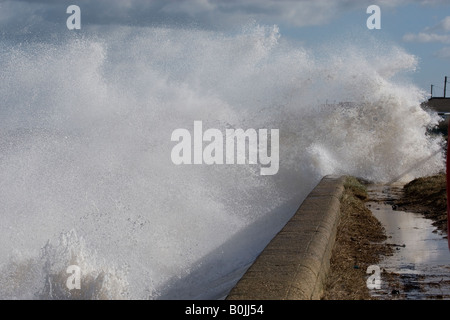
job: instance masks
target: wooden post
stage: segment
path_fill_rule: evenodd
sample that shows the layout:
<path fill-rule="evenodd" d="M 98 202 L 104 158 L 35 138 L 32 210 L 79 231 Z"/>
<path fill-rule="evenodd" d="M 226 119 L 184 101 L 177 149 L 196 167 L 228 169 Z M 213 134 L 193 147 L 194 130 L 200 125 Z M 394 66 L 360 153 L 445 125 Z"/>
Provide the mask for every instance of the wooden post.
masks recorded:
<path fill-rule="evenodd" d="M 444 99 L 446 96 L 446 88 L 447 80 L 447 76 L 445 76 L 444 87 Z"/>

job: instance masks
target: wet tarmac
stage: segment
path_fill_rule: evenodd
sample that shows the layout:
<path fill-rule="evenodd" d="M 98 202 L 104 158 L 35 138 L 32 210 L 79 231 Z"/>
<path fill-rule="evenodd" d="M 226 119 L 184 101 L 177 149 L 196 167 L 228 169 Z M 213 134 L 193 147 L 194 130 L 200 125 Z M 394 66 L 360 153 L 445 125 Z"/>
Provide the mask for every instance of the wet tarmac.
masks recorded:
<path fill-rule="evenodd" d="M 369 196 L 371 200 L 367 205 L 374 215 L 385 227 L 388 238 L 386 242 L 394 247 L 394 254 L 385 258 L 378 265 L 380 272 L 379 276 L 375 274 L 371 275 L 370 283 L 372 296 L 381 299 L 419 300 L 434 299 L 443 299 L 450 300 L 450 252 L 445 234 L 438 232 L 430 220 L 425 218 L 420 214 L 411 212 L 397 211 L 392 201 L 400 196 L 402 186 L 385 186 L 373 185 L 368 188 Z"/>

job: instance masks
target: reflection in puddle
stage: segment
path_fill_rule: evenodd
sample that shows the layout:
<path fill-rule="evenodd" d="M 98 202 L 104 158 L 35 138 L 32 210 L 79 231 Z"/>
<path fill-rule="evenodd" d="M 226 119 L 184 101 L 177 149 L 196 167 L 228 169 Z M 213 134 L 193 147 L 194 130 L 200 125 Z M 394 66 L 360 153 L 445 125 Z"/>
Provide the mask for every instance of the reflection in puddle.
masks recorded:
<path fill-rule="evenodd" d="M 387 243 L 393 245 L 394 249 L 393 255 L 386 258 L 379 263 L 380 268 L 384 271 L 381 275 L 381 289 L 371 291 L 373 296 L 382 299 L 450 299 L 450 253 L 445 235 L 436 232 L 436 228 L 432 226 L 432 221 L 424 218 L 421 214 L 393 210 L 391 202 L 401 194 L 401 186 L 370 186 L 368 190 L 371 201 L 367 203 L 373 214 L 385 227 L 388 238 Z M 386 281 L 392 273 L 398 274 L 398 284 L 394 285 L 390 281 Z"/>

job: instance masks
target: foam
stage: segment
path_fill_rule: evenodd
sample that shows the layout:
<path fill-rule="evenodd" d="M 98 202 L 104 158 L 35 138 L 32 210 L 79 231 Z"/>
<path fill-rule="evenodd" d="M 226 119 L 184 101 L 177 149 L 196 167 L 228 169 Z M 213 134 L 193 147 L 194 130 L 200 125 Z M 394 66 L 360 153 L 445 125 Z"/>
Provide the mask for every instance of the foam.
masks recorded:
<path fill-rule="evenodd" d="M 420 109 L 425 93 L 404 79 L 417 67 L 417 59 L 394 45 L 352 45 L 350 41 L 321 52 L 294 44 L 281 36 L 277 27 L 249 25 L 242 32 L 233 34 L 178 28 L 122 28 L 53 44 L 45 43 L 5 44 L 0 54 L 0 200 L 0 262 L 5 270 L 12 270 L 11 261 L 19 261 L 32 276 L 16 283 L 12 290 L 0 285 L 1 298 L 39 298 L 45 290 L 45 278 L 60 271 L 42 269 L 40 250 L 49 242 L 55 252 L 67 246 L 59 242 L 60 235 L 74 230 L 90 252 L 82 269 L 87 268 L 94 279 L 100 274 L 95 268 L 120 271 L 108 292 L 103 285 L 103 295 L 87 294 L 87 298 L 120 297 L 141 299 L 211 297 L 220 298 L 292 214 L 310 190 L 325 174 L 349 174 L 384 183 L 412 168 L 403 179 L 436 173 L 443 168 L 442 138 L 427 135 L 427 128 L 435 125 L 440 118 Z M 174 129 L 190 127 L 195 120 L 202 120 L 205 127 L 223 130 L 230 128 L 280 129 L 280 169 L 276 176 L 260 176 L 256 166 L 175 166 L 169 157 L 174 144 L 170 138 Z M 51 298 L 69 298 L 62 291 Z M 69 261 L 61 259 L 61 270 Z M 49 253 L 45 259 L 59 259 Z M 0 284 L 10 281 L 3 276 Z"/>

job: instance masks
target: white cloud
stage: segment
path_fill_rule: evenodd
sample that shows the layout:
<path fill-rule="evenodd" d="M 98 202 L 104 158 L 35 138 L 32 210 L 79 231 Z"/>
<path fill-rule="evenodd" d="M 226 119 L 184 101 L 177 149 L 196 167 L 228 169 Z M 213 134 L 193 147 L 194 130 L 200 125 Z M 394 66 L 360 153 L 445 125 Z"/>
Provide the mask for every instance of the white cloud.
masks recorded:
<path fill-rule="evenodd" d="M 416 34 L 412 33 L 405 34 L 403 37 L 403 41 L 407 42 L 426 43 L 433 43 L 450 44 L 450 16 L 447 16 L 434 26 L 428 27 L 423 30 L 423 31 Z M 443 47 L 438 51 L 434 53 L 434 56 L 443 59 L 450 60 L 450 47 Z"/>
<path fill-rule="evenodd" d="M 139 26 L 161 25 L 166 26 L 175 26 L 190 25 L 209 30 L 221 30 L 232 29 L 253 22 L 268 25 L 278 25 L 284 27 L 297 27 L 327 25 L 349 11 L 360 11 L 363 19 L 366 15 L 366 9 L 369 5 L 376 4 L 380 5 L 384 11 L 411 3 L 431 5 L 440 4 L 444 0 L 79 0 L 75 1 L 71 0 L 0 0 L 0 32 L 13 36 L 17 34 L 27 34 L 33 31 L 42 35 L 47 34 L 60 25 L 65 26 L 66 8 L 75 3 L 82 9 L 82 26 L 111 26 L 116 25 Z M 447 21 L 443 21 L 440 27 L 446 30 L 448 28 Z M 445 39 L 439 40 L 446 43 Z"/>
<path fill-rule="evenodd" d="M 450 30 L 450 16 L 447 16 L 436 25 L 435 26 L 426 28 L 425 31 L 429 31 L 436 32 L 436 31 L 441 32 L 449 32 Z"/>
<path fill-rule="evenodd" d="M 436 56 L 442 59 L 449 59 L 450 61 L 450 47 L 445 47 L 441 49 L 436 53 Z"/>
<path fill-rule="evenodd" d="M 432 42 L 445 43 L 450 43 L 450 34 L 442 34 L 430 33 L 420 32 L 422 33 L 414 34 L 410 33 L 403 36 L 403 41 L 408 42 L 430 43 Z"/>
<path fill-rule="evenodd" d="M 450 44 L 450 16 L 448 16 L 443 19 L 437 24 L 431 27 L 426 27 L 423 31 L 416 34 L 412 33 L 405 34 L 403 37 L 403 41 L 407 42 L 430 43 L 435 43 Z"/>
<path fill-rule="evenodd" d="M 402 0 L 265 0 L 129 0 L 79 0 L 75 3 L 82 8 L 84 21 L 93 24 L 107 24 L 148 25 L 155 23 L 178 24 L 187 22 L 208 28 L 214 28 L 218 26 L 232 26 L 238 22 L 253 20 L 265 24 L 284 24 L 294 26 L 302 26 L 327 24 L 345 12 L 352 10 L 361 10 L 365 14 L 365 8 L 372 4 L 378 4 L 386 8 L 390 8 L 406 4 L 412 1 Z M 32 10 L 34 15 L 44 17 L 46 21 L 57 22 L 64 18 L 64 8 L 73 3 L 73 0 L 0 0 L 0 4 L 10 4 L 6 13 L 13 20 L 23 21 L 23 13 Z M 428 2 L 436 3 L 442 0 L 428 0 Z M 413 0 L 413 2 L 421 3 L 425 0 Z"/>

